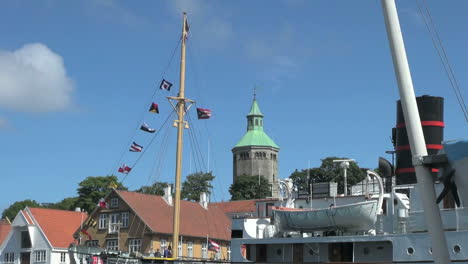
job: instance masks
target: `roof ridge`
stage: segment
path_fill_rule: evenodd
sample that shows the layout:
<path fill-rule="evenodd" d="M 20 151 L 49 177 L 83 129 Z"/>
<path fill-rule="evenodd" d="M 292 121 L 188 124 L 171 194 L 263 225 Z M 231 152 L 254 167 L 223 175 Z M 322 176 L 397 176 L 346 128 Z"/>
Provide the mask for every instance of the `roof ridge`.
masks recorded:
<path fill-rule="evenodd" d="M 49 211 L 58 211 L 62 212 L 77 213 L 82 213 L 82 212 L 78 212 L 73 210 L 66 210 L 62 209 L 48 208 L 32 207 L 28 209 L 32 210 L 36 211 L 34 210 Z M 85 213 L 87 214 L 87 212 L 84 212 Z"/>

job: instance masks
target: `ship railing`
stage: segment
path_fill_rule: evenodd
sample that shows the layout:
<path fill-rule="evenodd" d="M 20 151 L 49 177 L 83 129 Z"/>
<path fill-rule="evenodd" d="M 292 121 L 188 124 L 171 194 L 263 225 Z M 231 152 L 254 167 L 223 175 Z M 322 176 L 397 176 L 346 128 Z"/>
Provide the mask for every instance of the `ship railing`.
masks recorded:
<path fill-rule="evenodd" d="M 444 230 L 449 231 L 457 231 L 468 230 L 468 208 L 461 207 L 461 208 L 446 209 L 442 209 L 441 212 L 442 221 Z M 427 231 L 427 227 L 423 211 L 415 211 L 409 213 L 408 230 L 410 232 L 422 232 Z"/>

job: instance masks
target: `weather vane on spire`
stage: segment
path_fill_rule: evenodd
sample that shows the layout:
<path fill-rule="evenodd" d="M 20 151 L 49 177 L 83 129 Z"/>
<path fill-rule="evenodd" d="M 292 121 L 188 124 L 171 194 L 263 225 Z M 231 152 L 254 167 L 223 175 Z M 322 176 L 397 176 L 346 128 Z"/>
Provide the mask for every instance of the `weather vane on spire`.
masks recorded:
<path fill-rule="evenodd" d="M 255 85 L 253 91 L 253 99 L 256 100 L 256 95 L 257 85 Z"/>

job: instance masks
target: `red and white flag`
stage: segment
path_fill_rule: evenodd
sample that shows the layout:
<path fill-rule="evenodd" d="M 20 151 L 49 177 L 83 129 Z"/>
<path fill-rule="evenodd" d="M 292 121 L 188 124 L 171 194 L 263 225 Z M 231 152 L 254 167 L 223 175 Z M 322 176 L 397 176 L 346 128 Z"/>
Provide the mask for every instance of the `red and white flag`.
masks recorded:
<path fill-rule="evenodd" d="M 104 198 L 101 198 L 98 203 L 98 206 L 101 208 L 108 208 L 108 206 Z"/>
<path fill-rule="evenodd" d="M 128 166 L 124 164 L 124 165 L 121 166 L 118 170 L 118 172 L 126 174 L 128 174 L 131 170 L 132 169 Z"/>
<path fill-rule="evenodd" d="M 133 142 L 129 150 L 129 151 L 134 152 L 141 152 L 143 148 L 144 147 L 140 145 L 135 142 Z"/>
<path fill-rule="evenodd" d="M 218 244 L 215 242 L 209 239 L 208 242 L 209 242 L 208 245 L 208 250 L 212 251 L 219 252 L 221 248 L 220 248 L 219 244 Z"/>
<path fill-rule="evenodd" d="M 197 113 L 198 119 L 209 119 L 211 116 L 211 110 L 209 109 L 197 108 Z"/>

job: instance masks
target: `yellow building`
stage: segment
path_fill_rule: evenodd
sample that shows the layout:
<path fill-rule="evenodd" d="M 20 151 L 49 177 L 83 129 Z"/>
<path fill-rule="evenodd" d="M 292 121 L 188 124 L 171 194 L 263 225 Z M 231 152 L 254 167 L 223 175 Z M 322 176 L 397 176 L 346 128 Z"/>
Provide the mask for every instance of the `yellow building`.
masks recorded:
<path fill-rule="evenodd" d="M 173 227 L 173 207 L 171 197 L 159 196 L 119 190 L 113 190 L 105 199 L 106 207 L 102 208 L 98 206 L 85 222 L 83 228 L 81 245 L 95 246 L 111 250 L 117 250 L 147 254 L 162 255 L 165 248 L 171 247 Z M 224 212 L 216 206 L 205 203 L 201 203 L 186 201 L 181 201 L 180 237 L 179 242 L 179 258 L 186 259 L 211 259 L 230 260 L 230 230 L 231 222 Z M 209 240 L 220 246 L 220 251 L 215 251 L 211 246 Z"/>

